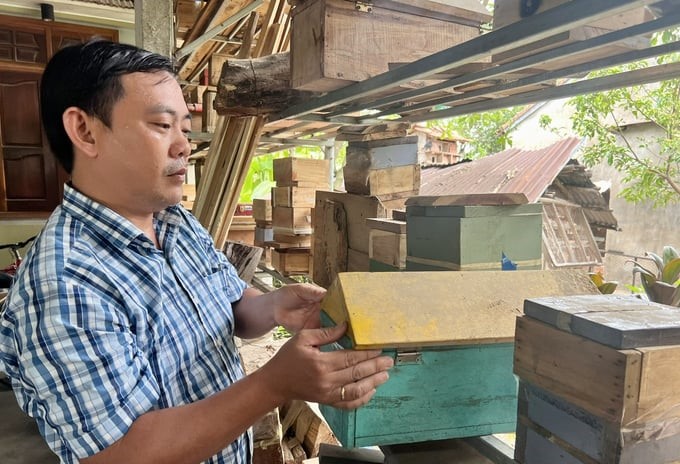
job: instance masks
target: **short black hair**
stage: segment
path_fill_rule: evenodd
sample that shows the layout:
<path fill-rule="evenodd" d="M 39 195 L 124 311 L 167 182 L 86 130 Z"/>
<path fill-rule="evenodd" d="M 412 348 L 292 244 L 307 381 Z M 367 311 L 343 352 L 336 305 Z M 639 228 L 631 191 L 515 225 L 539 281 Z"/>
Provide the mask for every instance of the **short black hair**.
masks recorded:
<path fill-rule="evenodd" d="M 60 163 L 69 174 L 73 170 L 73 145 L 64 128 L 62 117 L 67 108 L 74 106 L 97 118 L 110 128 L 113 105 L 124 96 L 124 90 L 120 79 L 122 75 L 138 72 L 154 72 L 167 71 L 176 76 L 174 64 L 170 58 L 129 45 L 102 40 L 92 40 L 85 43 L 63 48 L 54 55 L 45 68 L 41 82 L 41 113 L 43 126 L 52 151 Z"/>

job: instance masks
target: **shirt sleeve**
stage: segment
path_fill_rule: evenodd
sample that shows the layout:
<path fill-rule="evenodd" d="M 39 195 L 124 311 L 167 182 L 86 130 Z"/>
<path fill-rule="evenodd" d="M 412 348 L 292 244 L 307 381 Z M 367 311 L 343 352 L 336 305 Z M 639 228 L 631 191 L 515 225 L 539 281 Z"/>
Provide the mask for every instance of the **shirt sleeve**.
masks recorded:
<path fill-rule="evenodd" d="M 114 297 L 103 294 L 91 286 L 56 280 L 40 283 L 36 292 L 26 293 L 22 301 L 26 309 L 14 313 L 16 351 L 20 368 L 16 381 L 20 382 L 24 410 L 35 417 L 51 445 L 59 443 L 79 459 L 92 455 L 110 446 L 124 435 L 137 417 L 158 406 L 159 387 L 146 358 L 141 351 L 131 330 L 132 323 L 119 309 Z"/>

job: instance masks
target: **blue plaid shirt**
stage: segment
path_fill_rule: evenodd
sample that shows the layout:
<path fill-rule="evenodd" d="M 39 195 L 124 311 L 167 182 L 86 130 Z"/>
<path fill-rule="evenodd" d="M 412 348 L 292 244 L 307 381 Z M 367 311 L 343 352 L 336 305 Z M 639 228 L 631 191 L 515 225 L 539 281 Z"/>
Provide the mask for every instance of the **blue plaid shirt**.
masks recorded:
<path fill-rule="evenodd" d="M 155 214 L 155 228 L 162 250 L 158 250 L 131 222 L 66 185 L 63 204 L 55 211 L 23 262 L 0 322 L 0 369 L 10 376 L 21 408 L 35 419 L 46 441 L 64 463 L 74 463 L 113 444 L 125 434 L 135 419 L 148 411 L 191 403 L 228 387 L 244 375 L 233 339 L 234 322 L 231 304 L 240 299 L 246 286 L 197 220 L 177 205 Z M 251 461 L 252 440 L 249 431 L 208 462 L 245 464 Z"/>

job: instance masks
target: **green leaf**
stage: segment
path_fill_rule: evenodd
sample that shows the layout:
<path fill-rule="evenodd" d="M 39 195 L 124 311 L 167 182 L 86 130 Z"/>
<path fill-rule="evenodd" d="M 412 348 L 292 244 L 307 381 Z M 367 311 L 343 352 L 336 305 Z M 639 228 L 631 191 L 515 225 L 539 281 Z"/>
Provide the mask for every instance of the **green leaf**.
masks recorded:
<path fill-rule="evenodd" d="M 680 276 L 680 258 L 675 258 L 666 264 L 663 270 L 662 277 L 662 281 L 669 284 L 673 284 L 677 281 Z"/>
<path fill-rule="evenodd" d="M 659 273 L 660 274 L 661 274 L 664 268 L 664 261 L 658 254 L 651 252 L 646 252 L 645 255 L 651 258 L 655 263 L 658 269 Z"/>
<path fill-rule="evenodd" d="M 664 266 L 668 264 L 671 261 L 680 257 L 677 250 L 672 246 L 664 246 L 663 251 L 663 262 Z"/>
<path fill-rule="evenodd" d="M 611 281 L 607 282 L 597 288 L 603 294 L 613 294 L 616 289 L 619 283 Z"/>

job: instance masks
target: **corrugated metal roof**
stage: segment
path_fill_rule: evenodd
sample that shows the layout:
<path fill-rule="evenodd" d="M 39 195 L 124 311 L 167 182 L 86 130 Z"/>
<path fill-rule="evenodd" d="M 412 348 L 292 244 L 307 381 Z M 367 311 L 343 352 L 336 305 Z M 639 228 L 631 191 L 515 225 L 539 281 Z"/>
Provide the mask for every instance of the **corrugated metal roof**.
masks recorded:
<path fill-rule="evenodd" d="M 538 200 L 574 154 L 581 142 L 579 138 L 566 138 L 540 150 L 523 150 L 514 148 L 480 159 L 442 168 L 423 168 L 421 175 L 420 195 L 429 196 L 474 193 L 524 193 L 532 204 Z"/>

